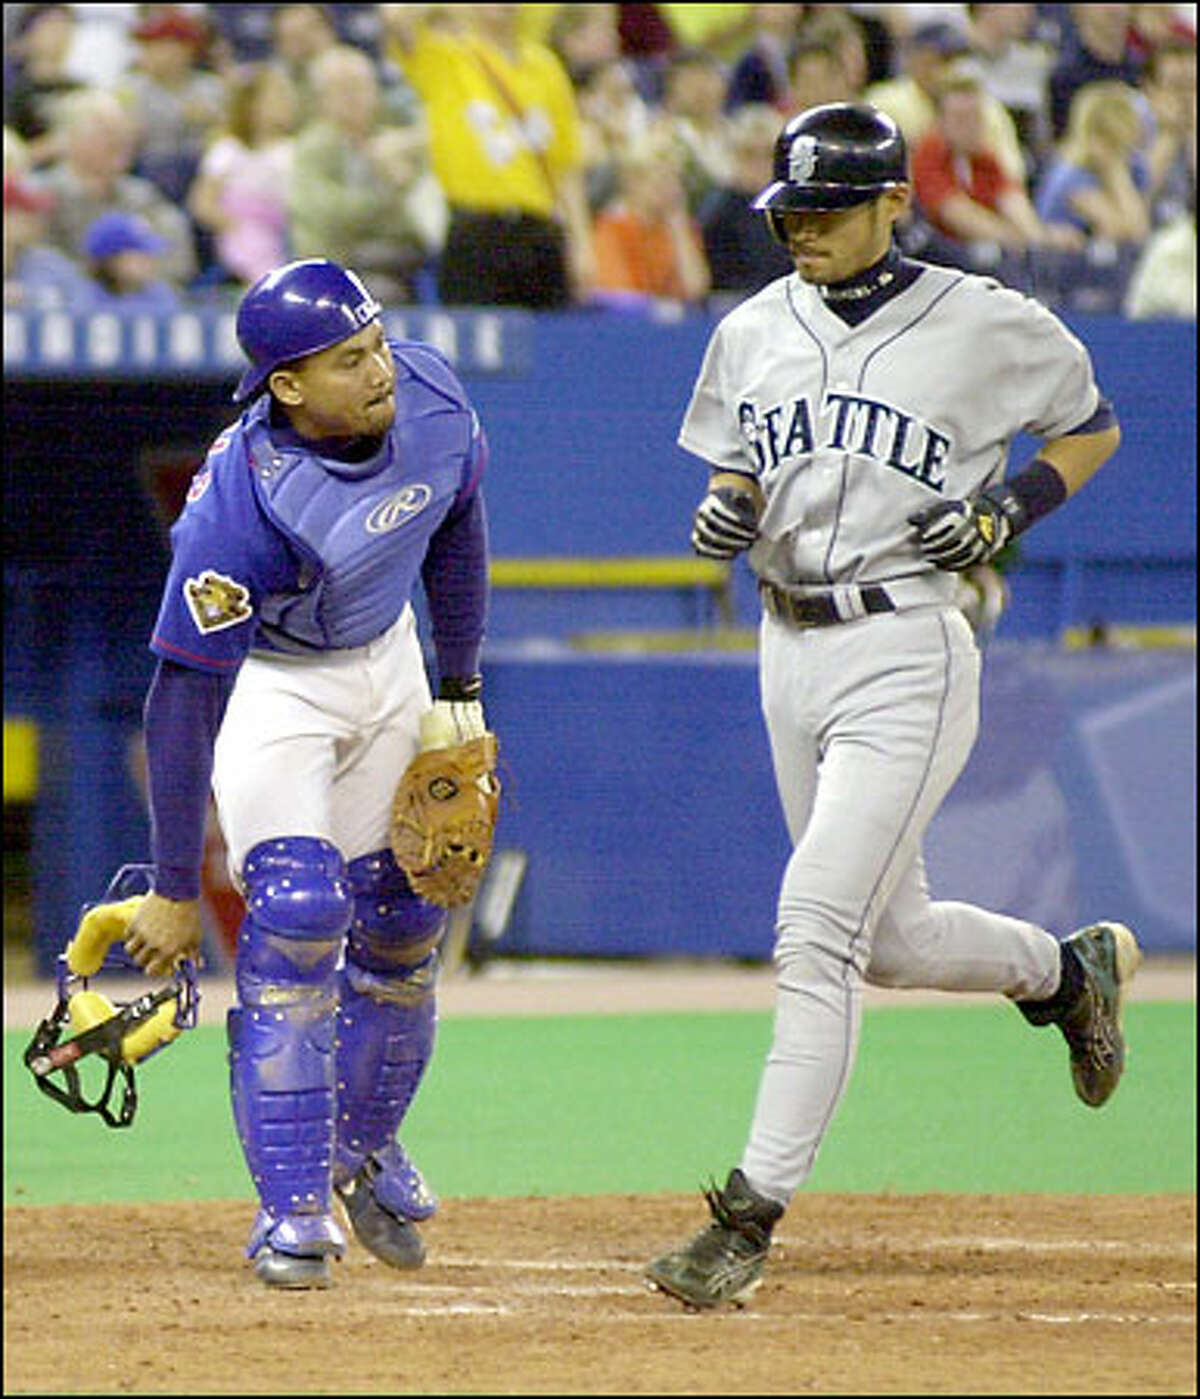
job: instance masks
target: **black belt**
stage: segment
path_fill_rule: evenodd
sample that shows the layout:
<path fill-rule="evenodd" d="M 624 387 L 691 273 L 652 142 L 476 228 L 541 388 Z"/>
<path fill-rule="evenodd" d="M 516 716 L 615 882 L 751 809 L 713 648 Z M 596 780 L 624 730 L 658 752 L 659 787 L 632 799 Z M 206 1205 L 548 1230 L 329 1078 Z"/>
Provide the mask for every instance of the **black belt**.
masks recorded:
<path fill-rule="evenodd" d="M 759 587 L 766 610 L 773 616 L 799 627 L 818 627 L 854 620 L 863 615 L 896 611 L 895 604 L 883 586 L 870 585 L 852 590 L 859 605 L 856 609 L 853 604 L 840 610 L 833 594 L 802 595 L 789 592 L 768 581 L 760 581 Z"/>

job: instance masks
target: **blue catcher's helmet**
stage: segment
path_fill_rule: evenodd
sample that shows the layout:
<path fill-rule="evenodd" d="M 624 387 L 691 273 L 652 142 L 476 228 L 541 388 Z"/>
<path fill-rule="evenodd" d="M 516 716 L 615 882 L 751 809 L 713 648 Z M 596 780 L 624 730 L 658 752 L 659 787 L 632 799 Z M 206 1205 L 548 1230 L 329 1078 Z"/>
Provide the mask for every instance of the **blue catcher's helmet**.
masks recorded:
<path fill-rule="evenodd" d="M 792 118 L 780 132 L 774 148 L 774 180 L 754 199 L 752 207 L 766 212 L 774 224 L 773 214 L 788 210 L 830 211 L 843 209 L 875 199 L 887 190 L 908 180 L 906 144 L 899 128 L 889 116 L 869 104 L 836 102 L 813 107 Z"/>
<path fill-rule="evenodd" d="M 235 324 L 238 341 L 251 363 L 232 394 L 235 401 L 242 401 L 259 392 L 272 372 L 281 365 L 332 346 L 364 329 L 383 309 L 356 274 L 327 259 L 315 258 L 290 262 L 264 275 L 247 291 L 240 304 Z"/>

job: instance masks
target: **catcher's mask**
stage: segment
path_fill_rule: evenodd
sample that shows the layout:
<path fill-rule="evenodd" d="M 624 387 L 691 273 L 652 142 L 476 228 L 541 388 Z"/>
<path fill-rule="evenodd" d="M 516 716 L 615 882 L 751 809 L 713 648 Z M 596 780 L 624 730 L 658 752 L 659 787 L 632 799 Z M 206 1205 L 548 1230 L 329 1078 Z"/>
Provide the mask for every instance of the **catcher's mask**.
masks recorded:
<path fill-rule="evenodd" d="M 57 1005 L 51 1015 L 40 1023 L 23 1056 L 39 1089 L 74 1113 L 97 1112 L 110 1127 L 128 1127 L 133 1121 L 137 1103 L 134 1065 L 147 1059 L 196 1024 L 199 995 L 194 964 L 186 959 L 178 964 L 170 984 L 126 1002 L 117 1002 L 89 986 L 89 979 L 103 971 L 140 972 L 119 947 L 129 923 L 151 885 L 150 865 L 125 865 L 114 875 L 101 902 L 83 906 L 78 929 L 56 962 Z M 85 1095 L 78 1063 L 89 1054 L 98 1054 L 108 1067 L 103 1088 L 91 1102 Z M 122 1088 L 119 1104 L 114 1108 L 110 1103 L 119 1080 Z M 67 1029 L 72 1037 L 61 1039 Z"/>

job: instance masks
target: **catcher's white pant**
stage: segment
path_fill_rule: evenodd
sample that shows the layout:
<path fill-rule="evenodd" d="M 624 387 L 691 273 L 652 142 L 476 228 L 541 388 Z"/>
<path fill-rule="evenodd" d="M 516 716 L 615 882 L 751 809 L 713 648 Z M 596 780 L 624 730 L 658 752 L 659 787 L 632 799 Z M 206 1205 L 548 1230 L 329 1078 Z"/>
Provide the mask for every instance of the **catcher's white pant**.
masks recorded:
<path fill-rule="evenodd" d="M 413 611 L 408 607 L 385 634 L 364 646 L 302 657 L 254 652 L 246 659 L 235 682 L 215 747 L 213 788 L 233 878 L 238 881 L 245 856 L 261 841 L 282 836 L 316 836 L 332 842 L 347 860 L 387 848 L 390 809 L 396 786 L 419 746 L 420 719 L 432 702 Z"/>
<path fill-rule="evenodd" d="M 775 1025 L 742 1168 L 754 1188 L 785 1205 L 807 1176 L 849 1077 L 858 1038 L 862 984 L 1003 993 L 1016 998 L 1049 997 L 1058 987 L 1060 959 L 1056 938 L 1033 924 L 956 902 L 930 902 L 921 853 L 922 835 L 969 757 L 977 733 L 980 657 L 968 624 L 959 610 L 924 607 L 833 626 L 800 630 L 765 615 L 760 636 L 762 700 L 776 777 L 794 849 L 783 878 L 777 913 Z"/>

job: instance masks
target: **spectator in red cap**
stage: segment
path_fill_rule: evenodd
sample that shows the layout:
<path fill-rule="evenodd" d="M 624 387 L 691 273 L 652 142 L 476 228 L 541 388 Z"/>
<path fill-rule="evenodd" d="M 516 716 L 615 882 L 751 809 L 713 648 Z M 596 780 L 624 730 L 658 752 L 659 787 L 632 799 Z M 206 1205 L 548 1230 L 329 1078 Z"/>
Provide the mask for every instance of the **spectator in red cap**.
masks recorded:
<path fill-rule="evenodd" d="M 53 198 L 22 173 L 6 173 L 4 179 L 3 255 L 4 259 L 4 306 L 32 310 L 51 309 L 67 305 L 80 280 L 79 270 L 69 257 L 46 242 L 46 217 L 53 206 Z"/>
<path fill-rule="evenodd" d="M 133 114 L 139 130 L 135 172 L 156 184 L 174 203 L 182 204 L 195 176 L 208 139 L 225 118 L 227 98 L 224 80 L 203 66 L 209 34 L 206 26 L 193 16 L 181 10 L 166 7 L 143 20 L 131 32 L 138 48 L 134 66 L 115 91 Z"/>

